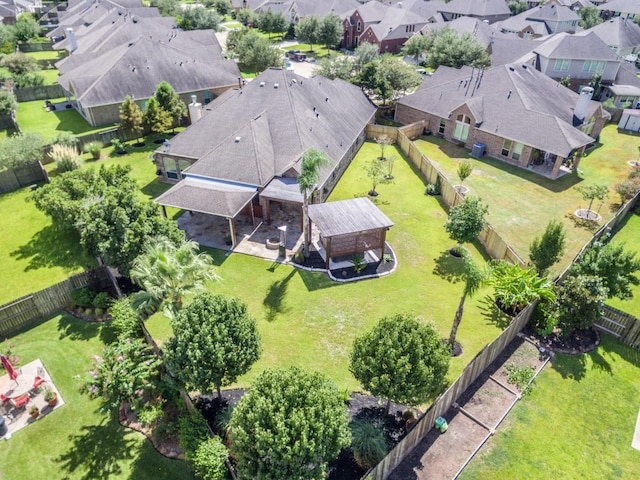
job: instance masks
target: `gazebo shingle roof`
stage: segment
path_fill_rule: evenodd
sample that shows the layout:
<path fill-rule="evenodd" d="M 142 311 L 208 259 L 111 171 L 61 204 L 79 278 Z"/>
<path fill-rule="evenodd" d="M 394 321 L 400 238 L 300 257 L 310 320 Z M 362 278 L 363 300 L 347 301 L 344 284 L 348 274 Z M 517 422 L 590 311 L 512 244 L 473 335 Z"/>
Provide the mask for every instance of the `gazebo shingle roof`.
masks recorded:
<path fill-rule="evenodd" d="M 388 228 L 395 224 L 365 196 L 353 199 L 309 205 L 308 210 L 309 217 L 320 231 L 324 237 L 328 237 Z"/>

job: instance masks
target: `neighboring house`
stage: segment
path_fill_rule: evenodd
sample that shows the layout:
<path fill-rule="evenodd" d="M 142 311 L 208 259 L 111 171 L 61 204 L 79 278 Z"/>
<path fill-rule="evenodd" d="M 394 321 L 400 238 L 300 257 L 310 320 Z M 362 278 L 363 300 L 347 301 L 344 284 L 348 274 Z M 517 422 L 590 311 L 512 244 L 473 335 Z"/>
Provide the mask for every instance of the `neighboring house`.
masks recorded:
<path fill-rule="evenodd" d="M 229 90 L 206 107 L 204 115 L 183 132 L 172 138 L 170 144 L 154 153 L 159 179 L 177 184 L 155 200 L 158 204 L 228 218 L 234 240 L 235 220 L 242 216 L 254 222 L 254 217 L 263 216 L 268 222 L 271 202 L 301 205 L 303 200 L 296 179 L 300 172 L 302 154 L 311 147 L 324 151 L 331 158 L 331 165 L 321 169 L 316 199 L 322 201 L 326 198 L 365 140 L 365 126 L 373 121 L 376 109 L 358 87 L 338 79 L 332 80 L 319 76 L 307 79 L 285 70 L 270 68 L 239 90 Z"/>
<path fill-rule="evenodd" d="M 0 2 L 0 18 L 2 19 L 2 23 L 6 25 L 12 25 L 16 23 L 18 12 L 17 14 L 15 6 L 12 2 L 6 1 L 2 1 L 4 2 Z"/>
<path fill-rule="evenodd" d="M 577 167 L 585 147 L 593 142 L 610 116 L 598 102 L 591 101 L 590 89 L 579 95 L 564 87 L 535 69 L 518 64 L 501 66 L 486 70 L 464 67 L 460 70 L 441 66 L 431 77 L 427 77 L 416 92 L 398 100 L 395 117 L 396 122 L 407 124 L 422 120 L 431 132 L 470 149 L 477 144 L 483 144 L 487 155 L 524 168 L 547 168 L 538 172 L 555 179 L 566 169 L 569 158 L 573 169 Z"/>
<path fill-rule="evenodd" d="M 631 20 L 621 17 L 616 17 L 593 27 L 585 32 L 592 32 L 596 35 L 621 57 L 624 58 L 630 55 L 635 57 L 640 51 L 640 27 Z"/>
<path fill-rule="evenodd" d="M 213 31 L 177 32 L 173 39 L 152 39 L 144 35 L 107 51 L 86 54 L 86 61 L 59 76 L 58 81 L 72 105 L 93 127 L 119 122 L 119 107 L 127 95 L 144 105 L 147 99 L 154 94 L 156 86 L 163 80 L 169 82 L 184 101 L 189 101 L 190 95 L 197 95 L 199 101 L 205 103 L 216 97 L 231 87 L 237 85 L 240 73 L 235 62 L 231 60 L 223 60 Z M 208 42 L 205 46 L 202 41 L 203 36 L 208 36 Z"/>
<path fill-rule="evenodd" d="M 505 0 L 452 0 L 440 8 L 440 11 L 448 22 L 463 16 L 476 18 L 482 21 L 486 21 L 490 24 L 510 18 L 511 12 Z"/>
<path fill-rule="evenodd" d="M 543 6 L 534 8 L 518 14 L 498 23 L 495 28 L 504 33 L 514 33 L 522 38 L 529 39 L 536 38 L 562 32 L 575 32 L 578 28 L 580 17 L 568 7 L 559 5 L 555 3 L 548 3 Z"/>
<path fill-rule="evenodd" d="M 460 17 L 450 22 L 442 23 L 428 23 L 420 32 L 424 34 L 445 28 L 450 28 L 457 32 L 460 35 L 468 34 L 487 49 L 491 43 L 493 38 L 497 32 L 493 26 L 476 18 L 468 17 Z"/>
<path fill-rule="evenodd" d="M 640 2 L 637 0 L 611 0 L 601 4 L 597 8 L 601 11 L 601 15 L 605 20 L 614 17 L 620 17 L 632 19 L 636 16 L 640 16 Z"/>
<path fill-rule="evenodd" d="M 312 16 L 322 18 L 330 14 L 333 14 L 341 17 L 361 4 L 356 0 L 323 0 L 323 1 L 311 0 L 233 0 L 232 5 L 236 11 L 245 8 L 260 13 L 270 10 L 274 12 L 283 13 L 287 20 L 294 23 L 298 23 L 301 18 Z"/>
<path fill-rule="evenodd" d="M 420 15 L 415 13 L 401 4 L 390 6 L 377 1 L 371 1 L 346 14 L 343 24 L 343 38 L 340 46 L 348 48 L 354 48 L 364 42 L 378 45 L 380 53 L 398 53 L 406 41 L 414 34 L 422 29 L 428 20 Z"/>
<path fill-rule="evenodd" d="M 640 99 L 640 79 L 636 74 L 637 70 L 631 65 L 622 62 L 615 81 L 601 84 L 602 90 L 599 100 L 604 102 L 610 99 L 616 109 L 630 108 L 635 108 L 639 105 Z"/>

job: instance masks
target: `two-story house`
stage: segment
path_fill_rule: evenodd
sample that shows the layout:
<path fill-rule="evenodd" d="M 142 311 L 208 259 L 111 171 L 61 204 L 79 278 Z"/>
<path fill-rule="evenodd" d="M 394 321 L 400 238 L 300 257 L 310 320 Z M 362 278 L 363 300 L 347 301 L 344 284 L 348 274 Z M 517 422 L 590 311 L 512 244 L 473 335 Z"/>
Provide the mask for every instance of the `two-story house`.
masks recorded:
<path fill-rule="evenodd" d="M 440 11 L 448 22 L 464 16 L 480 19 L 480 21 L 485 21 L 491 24 L 509 18 L 511 12 L 505 0 L 452 0 L 440 8 Z"/>
<path fill-rule="evenodd" d="M 498 23 L 495 28 L 504 33 L 514 33 L 523 38 L 527 39 L 536 38 L 562 32 L 569 32 L 573 33 L 577 30 L 580 18 L 575 12 L 568 7 L 552 3 L 547 3 L 545 5 L 528 10 Z"/>

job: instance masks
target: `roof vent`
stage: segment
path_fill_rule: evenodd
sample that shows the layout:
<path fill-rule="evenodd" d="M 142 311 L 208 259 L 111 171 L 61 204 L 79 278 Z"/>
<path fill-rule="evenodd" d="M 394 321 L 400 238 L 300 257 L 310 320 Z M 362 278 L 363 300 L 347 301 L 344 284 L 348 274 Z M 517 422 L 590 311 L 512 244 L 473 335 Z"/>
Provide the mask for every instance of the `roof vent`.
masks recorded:
<path fill-rule="evenodd" d="M 265 82 L 263 81 L 261 82 L 260 82 L 259 86 L 262 87 L 266 86 L 265 85 Z"/>
<path fill-rule="evenodd" d="M 507 97 L 508 100 L 510 98 L 512 94 L 512 90 L 509 90 Z"/>
<path fill-rule="evenodd" d="M 279 87 L 279 83 L 274 83 L 274 89 L 280 88 Z"/>
<path fill-rule="evenodd" d="M 514 71 L 515 70 L 513 66 L 510 66 L 509 69 L 510 71 Z"/>
<path fill-rule="evenodd" d="M 526 70 L 527 69 L 527 65 L 525 63 L 524 65 L 523 63 L 522 68 Z"/>
<path fill-rule="evenodd" d="M 235 137 L 235 143 L 240 143 L 241 138 L 242 137 L 239 136 Z"/>

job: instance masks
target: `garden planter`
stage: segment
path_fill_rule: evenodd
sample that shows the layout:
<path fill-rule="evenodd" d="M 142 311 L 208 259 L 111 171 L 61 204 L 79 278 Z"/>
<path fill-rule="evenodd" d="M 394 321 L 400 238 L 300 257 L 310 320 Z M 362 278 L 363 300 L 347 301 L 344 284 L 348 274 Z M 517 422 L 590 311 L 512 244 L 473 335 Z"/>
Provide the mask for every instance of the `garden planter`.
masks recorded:
<path fill-rule="evenodd" d="M 47 401 L 48 406 L 52 408 L 56 406 L 58 402 L 58 397 L 57 393 L 54 392 L 53 397 Z"/>

